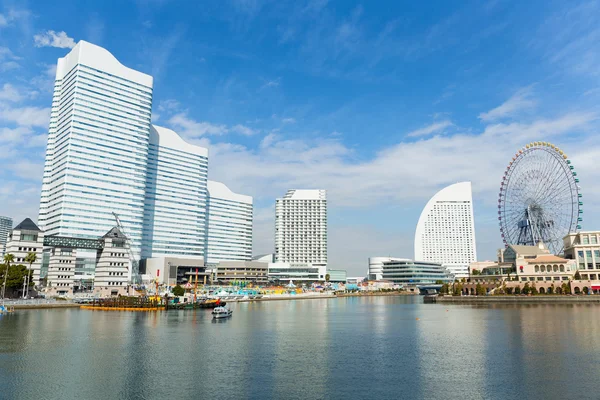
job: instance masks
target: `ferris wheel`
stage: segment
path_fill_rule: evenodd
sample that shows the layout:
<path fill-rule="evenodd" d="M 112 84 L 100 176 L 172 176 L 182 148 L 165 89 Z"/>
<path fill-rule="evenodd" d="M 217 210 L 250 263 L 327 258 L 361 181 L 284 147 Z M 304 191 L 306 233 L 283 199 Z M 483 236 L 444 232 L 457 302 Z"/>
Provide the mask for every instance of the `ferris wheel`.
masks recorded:
<path fill-rule="evenodd" d="M 532 142 L 516 152 L 505 172 L 501 184 L 498 203 L 498 217 L 502 239 L 506 245 L 536 245 L 541 240 L 553 254 L 560 254 L 563 250 L 563 236 L 581 229 L 583 209 L 582 196 L 579 185 L 579 180 L 573 166 L 565 153 L 556 146 L 547 142 Z"/>

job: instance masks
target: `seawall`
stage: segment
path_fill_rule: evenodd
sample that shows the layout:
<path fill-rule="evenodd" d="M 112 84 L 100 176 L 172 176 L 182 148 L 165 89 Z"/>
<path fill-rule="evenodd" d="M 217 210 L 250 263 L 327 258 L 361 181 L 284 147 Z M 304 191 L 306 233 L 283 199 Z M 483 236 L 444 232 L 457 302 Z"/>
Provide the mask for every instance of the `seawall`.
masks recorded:
<path fill-rule="evenodd" d="M 512 304 L 523 303 L 600 303 L 600 296 L 596 295 L 565 296 L 559 295 L 553 295 L 549 296 L 541 295 L 537 295 L 533 296 L 438 296 L 431 298 L 427 302 L 450 304 L 476 304 L 499 303 L 508 303 Z"/>

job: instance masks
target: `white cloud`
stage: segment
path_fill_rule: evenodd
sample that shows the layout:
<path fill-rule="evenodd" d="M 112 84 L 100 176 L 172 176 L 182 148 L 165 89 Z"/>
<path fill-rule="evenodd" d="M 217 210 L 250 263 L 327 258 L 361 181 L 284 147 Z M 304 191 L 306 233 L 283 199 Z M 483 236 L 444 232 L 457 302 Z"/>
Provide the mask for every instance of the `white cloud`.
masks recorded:
<path fill-rule="evenodd" d="M 255 134 L 257 131 L 253 129 L 243 125 L 238 124 L 232 127 L 231 126 L 231 131 L 236 132 L 243 135 L 249 136 Z"/>
<path fill-rule="evenodd" d="M 73 38 L 68 37 L 65 31 L 56 32 L 52 30 L 48 30 L 47 32 L 40 34 L 34 35 L 34 41 L 36 47 L 46 47 L 69 48 L 73 48 L 76 44 Z"/>
<path fill-rule="evenodd" d="M 173 99 L 168 99 L 161 101 L 158 106 L 158 110 L 162 112 L 166 111 L 171 112 L 178 111 L 180 108 L 180 104 L 177 100 Z"/>
<path fill-rule="evenodd" d="M 169 118 L 168 123 L 178 129 L 181 134 L 187 138 L 197 138 L 206 135 L 221 135 L 229 132 L 229 129 L 224 125 L 217 125 L 206 122 L 198 122 L 188 117 L 186 113 L 179 113 Z"/>
<path fill-rule="evenodd" d="M 2 14 L 0 14 L 0 27 L 3 27 L 8 25 L 8 21 L 6 17 Z"/>
<path fill-rule="evenodd" d="M 23 97 L 16 88 L 12 85 L 8 83 L 6 83 L 0 89 L 0 101 L 4 100 L 6 101 L 17 102 L 22 101 Z"/>
<path fill-rule="evenodd" d="M 20 126 L 31 127 L 36 127 L 47 128 L 49 123 L 50 113 L 50 108 L 42 108 L 30 106 L 24 107 L 17 107 L 13 108 L 9 107 L 2 107 L 0 104 L 0 120 L 14 123 Z"/>
<path fill-rule="evenodd" d="M 289 117 L 291 118 L 283 118 L 282 121 L 284 124 L 292 124 L 296 122 L 296 120 L 297 119 Z"/>
<path fill-rule="evenodd" d="M 532 97 L 532 86 L 530 86 L 519 90 L 509 99 L 501 105 L 487 112 L 479 114 L 479 118 L 484 121 L 492 121 L 514 116 L 520 113 L 521 111 L 532 108 L 536 105 L 536 101 Z"/>
<path fill-rule="evenodd" d="M 448 120 L 443 120 L 445 121 L 436 122 L 425 127 L 410 132 L 405 136 L 410 137 L 414 137 L 427 136 L 433 133 L 437 132 L 442 131 L 446 128 L 453 126 L 452 122 Z"/>
<path fill-rule="evenodd" d="M 275 88 L 279 86 L 281 81 L 281 78 L 277 78 L 275 79 L 266 81 L 260 88 L 259 90 L 265 89 L 266 88 L 273 87 Z"/>

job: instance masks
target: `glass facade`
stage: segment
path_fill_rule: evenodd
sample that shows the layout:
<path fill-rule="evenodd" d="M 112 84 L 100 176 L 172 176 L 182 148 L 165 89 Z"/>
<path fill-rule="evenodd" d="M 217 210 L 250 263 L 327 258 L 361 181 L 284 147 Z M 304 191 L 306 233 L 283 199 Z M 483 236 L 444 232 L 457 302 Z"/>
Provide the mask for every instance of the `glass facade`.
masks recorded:
<path fill-rule="evenodd" d="M 429 262 L 406 261 L 391 261 L 383 263 L 383 272 L 382 276 L 383 280 L 388 280 L 397 284 L 408 285 L 421 285 L 434 284 L 438 281 L 449 282 L 450 279 L 446 270 L 441 264 Z"/>

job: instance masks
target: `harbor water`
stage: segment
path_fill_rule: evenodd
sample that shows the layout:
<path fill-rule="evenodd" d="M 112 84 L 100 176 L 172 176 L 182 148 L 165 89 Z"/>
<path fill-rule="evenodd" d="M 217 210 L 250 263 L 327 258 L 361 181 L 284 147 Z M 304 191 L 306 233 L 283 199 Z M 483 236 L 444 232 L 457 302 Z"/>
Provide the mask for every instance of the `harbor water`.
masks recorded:
<path fill-rule="evenodd" d="M 288 301 L 268 301 L 231 304 L 233 317 L 215 321 L 208 310 L 187 310 L 149 313 L 93 311 L 74 309 L 20 310 L 11 315 L 0 316 L 0 399 L 449 399 L 542 399 L 599 398 L 597 383 L 600 372 L 600 306 L 591 304 L 460 305 L 424 304 L 419 296 L 384 296 Z"/>

